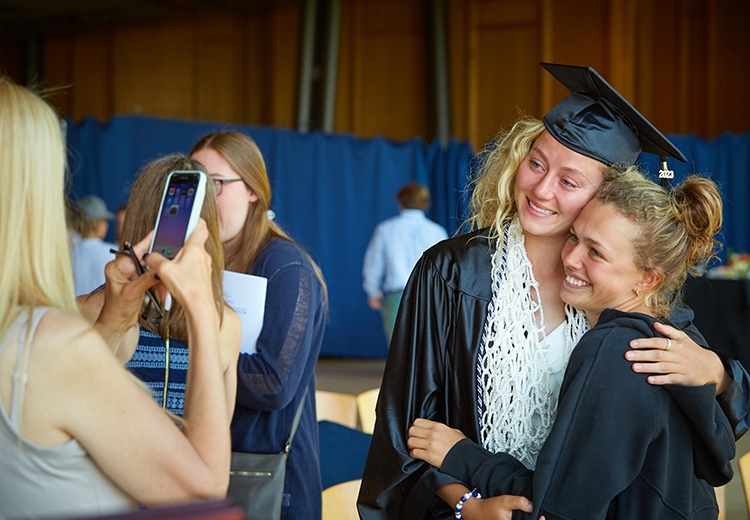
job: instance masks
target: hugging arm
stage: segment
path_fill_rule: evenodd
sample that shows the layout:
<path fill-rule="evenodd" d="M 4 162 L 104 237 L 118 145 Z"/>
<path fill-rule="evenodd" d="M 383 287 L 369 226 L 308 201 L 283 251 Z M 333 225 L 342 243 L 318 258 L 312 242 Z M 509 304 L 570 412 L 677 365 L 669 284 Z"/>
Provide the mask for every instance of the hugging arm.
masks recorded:
<path fill-rule="evenodd" d="M 609 352 L 600 346 L 606 342 L 625 344 L 634 337 L 634 330 L 627 336 L 613 337 L 616 333 L 593 329 L 581 341 L 574 352 L 567 371 L 555 424 L 539 456 L 533 478 L 534 518 L 543 514 L 548 520 L 560 518 L 605 518 L 612 502 L 633 483 L 642 471 L 652 442 L 664 431 L 664 409 L 658 407 L 655 387 L 643 383 L 642 376 L 625 370 L 617 359 L 625 350 Z M 441 470 L 464 480 L 471 487 L 477 486 L 491 494 L 503 493 L 520 494 L 529 489 L 531 473 L 508 455 L 490 453 L 468 440 L 462 440 L 453 447 L 444 460 Z M 726 482 L 731 476 L 729 461 L 733 455 L 734 442 L 729 426 L 716 405 L 713 386 L 696 388 L 685 387 L 685 402 L 691 402 L 692 411 L 701 418 L 699 435 L 717 439 L 711 444 L 713 452 L 695 452 L 696 457 L 725 462 L 712 467 L 699 476 L 715 486 Z M 571 497 L 586 497 L 585 500 L 571 500 Z"/>
<path fill-rule="evenodd" d="M 648 383 L 656 385 L 674 384 L 688 386 L 716 385 L 717 400 L 734 430 L 735 439 L 742 437 L 750 426 L 750 377 L 745 369 L 739 362 L 707 348 L 707 343 L 691 322 L 692 312 L 688 307 L 679 307 L 677 317 L 686 317 L 681 321 L 677 321 L 679 326 L 684 326 L 682 330 L 659 323 L 654 324 L 654 329 L 665 337 L 640 338 L 629 343 L 633 350 L 626 352 L 626 358 L 633 363 L 632 368 L 635 372 L 649 374 Z"/>
<path fill-rule="evenodd" d="M 727 372 L 730 374 L 731 382 L 723 392 L 717 396 L 717 400 L 721 408 L 732 426 L 734 430 L 734 434 L 736 441 L 740 438 L 747 432 L 750 427 L 750 376 L 740 362 L 736 360 L 729 359 L 720 354 L 717 354 L 723 362 Z"/>
<path fill-rule="evenodd" d="M 408 444 L 413 457 L 423 460 L 446 473 L 454 476 L 465 482 L 471 482 L 483 498 L 479 498 L 464 503 L 463 517 L 469 520 L 482 520 L 487 519 L 510 520 L 515 510 L 531 512 L 534 506 L 527 497 L 531 496 L 530 484 L 532 472 L 528 470 L 512 457 L 502 454 L 492 454 L 467 438 L 458 430 L 437 422 L 421 419 L 417 419 L 409 430 Z M 438 491 L 438 495 L 450 505 L 457 504 L 459 499 L 470 490 L 463 484 L 456 483 L 445 486 Z"/>
<path fill-rule="evenodd" d="M 672 384 L 687 386 L 702 386 L 710 384 L 716 385 L 717 394 L 722 393 L 733 381 L 717 353 L 696 343 L 686 332 L 664 324 L 656 323 L 653 328 L 665 337 L 641 338 L 629 343 L 633 350 L 626 353 L 626 358 L 634 363 L 633 368 L 635 372 L 651 374 L 648 379 L 649 383 L 657 385 Z"/>

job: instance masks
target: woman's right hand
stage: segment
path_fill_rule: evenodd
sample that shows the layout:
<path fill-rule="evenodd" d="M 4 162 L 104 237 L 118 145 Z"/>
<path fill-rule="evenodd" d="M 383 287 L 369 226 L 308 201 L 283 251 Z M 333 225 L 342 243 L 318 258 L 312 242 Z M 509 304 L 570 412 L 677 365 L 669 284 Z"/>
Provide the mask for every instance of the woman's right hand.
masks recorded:
<path fill-rule="evenodd" d="M 451 428 L 444 424 L 426 419 L 418 418 L 408 430 L 408 434 L 407 445 L 410 450 L 410 455 L 414 458 L 423 460 L 436 468 L 440 468 L 446 455 L 455 444 L 465 437 L 459 430 Z"/>

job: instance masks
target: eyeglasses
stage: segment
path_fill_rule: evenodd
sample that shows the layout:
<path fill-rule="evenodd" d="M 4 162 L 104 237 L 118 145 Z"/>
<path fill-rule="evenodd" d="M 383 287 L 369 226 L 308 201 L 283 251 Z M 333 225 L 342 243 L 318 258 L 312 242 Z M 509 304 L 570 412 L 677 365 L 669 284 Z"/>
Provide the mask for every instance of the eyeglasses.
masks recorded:
<path fill-rule="evenodd" d="M 221 179 L 216 178 L 212 179 L 215 189 L 215 191 L 217 196 L 221 194 L 224 184 L 229 183 L 235 182 L 244 180 L 242 178 L 226 179 Z"/>

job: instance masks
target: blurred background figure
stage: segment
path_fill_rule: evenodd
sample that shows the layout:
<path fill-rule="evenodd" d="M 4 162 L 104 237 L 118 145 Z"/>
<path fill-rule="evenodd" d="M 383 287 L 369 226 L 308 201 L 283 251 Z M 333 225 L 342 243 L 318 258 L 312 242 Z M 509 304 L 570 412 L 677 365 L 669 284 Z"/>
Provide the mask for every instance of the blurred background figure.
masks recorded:
<path fill-rule="evenodd" d="M 114 219 L 115 215 L 110 212 L 102 199 L 94 195 L 89 195 L 77 202 L 80 209 L 80 221 L 72 227 L 80 234 L 80 240 L 73 239 L 71 251 L 75 290 L 75 296 L 89 293 L 105 283 L 104 268 L 114 257 L 110 250 L 114 245 L 103 240 L 109 230 L 109 220 Z"/>
<path fill-rule="evenodd" d="M 432 205 L 429 191 L 425 186 L 418 183 L 408 183 L 401 188 L 396 195 L 399 206 L 399 215 L 385 220 L 376 227 L 365 254 L 363 269 L 363 289 L 367 293 L 369 306 L 374 310 L 381 310 L 386 338 L 390 341 L 403 291 L 412 269 L 424 251 L 436 243 L 449 237 L 445 228 L 426 218 L 425 211 Z"/>

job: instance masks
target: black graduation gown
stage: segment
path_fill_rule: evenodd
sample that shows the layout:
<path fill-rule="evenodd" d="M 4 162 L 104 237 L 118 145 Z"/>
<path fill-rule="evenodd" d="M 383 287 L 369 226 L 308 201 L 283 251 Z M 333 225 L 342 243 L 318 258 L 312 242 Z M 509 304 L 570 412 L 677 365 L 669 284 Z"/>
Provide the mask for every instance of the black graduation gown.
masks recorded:
<path fill-rule="evenodd" d="M 715 399 L 715 386 L 691 387 L 664 387 L 649 385 L 645 375 L 634 373 L 624 357 L 629 341 L 642 337 L 652 337 L 654 318 L 641 314 L 608 310 L 602 313 L 599 323 L 582 337 L 572 354 L 561 389 L 559 406 L 554 425 L 539 455 L 535 472 L 530 471 L 508 454 L 492 453 L 467 440 L 461 441 L 447 455 L 440 470 L 462 479 L 470 487 L 478 487 L 483 496 L 521 494 L 531 499 L 535 507 L 531 514 L 516 512 L 513 519 L 535 519 L 542 515 L 548 520 L 581 519 L 654 520 L 717 519 L 718 509 L 712 487 L 726 484 L 732 477 L 731 459 L 735 456 L 734 434 L 729 422 Z"/>
<path fill-rule="evenodd" d="M 491 297 L 491 258 L 494 247 L 484 229 L 443 241 L 425 252 L 413 271 L 404 292 L 390 347 L 377 407 L 377 419 L 358 500 L 359 513 L 363 520 L 383 520 L 431 518 L 453 519 L 453 510 L 434 494 L 441 486 L 457 480 L 436 470 L 425 463 L 411 458 L 406 445 L 408 429 L 416 418 L 428 418 L 461 430 L 469 439 L 478 442 L 476 375 L 477 354 Z M 730 420 L 746 429 L 748 376 L 737 362 L 730 365 L 736 382 L 724 393 L 728 395 L 725 410 L 732 413 Z M 690 322 L 692 314 L 688 308 L 672 318 L 702 346 L 707 344 Z"/>
<path fill-rule="evenodd" d="M 415 267 L 405 289 L 391 342 L 376 410 L 377 419 L 361 485 L 358 507 L 362 519 L 420 519 L 429 504 L 434 503 L 428 518 L 452 518 L 453 511 L 434 494 L 442 486 L 456 480 L 409 456 L 406 444 L 408 429 L 416 418 L 422 417 L 446 423 L 476 441 L 478 432 L 477 423 L 475 365 L 488 305 L 491 300 L 491 249 L 486 234 L 475 232 L 442 242 L 426 252 Z"/>

